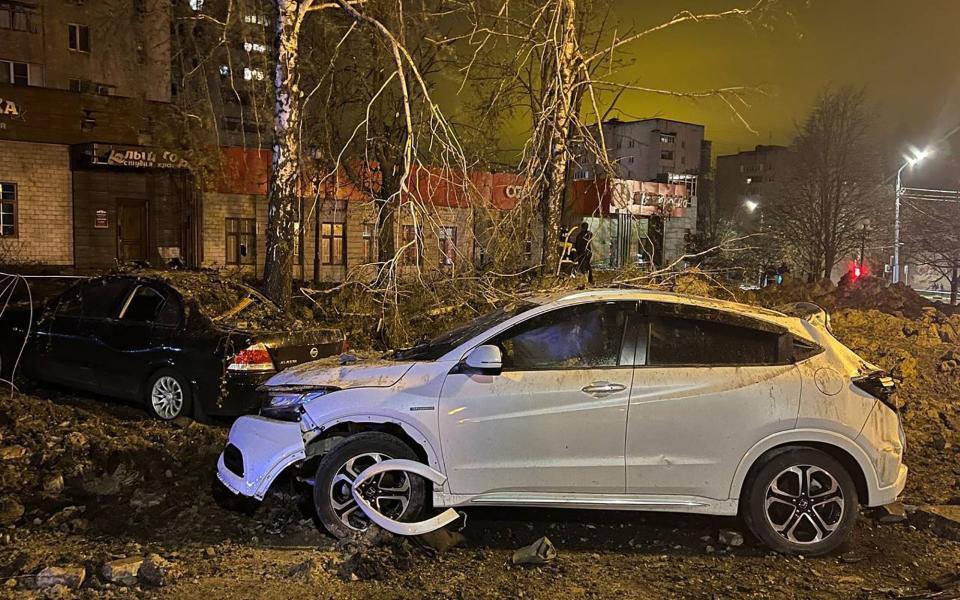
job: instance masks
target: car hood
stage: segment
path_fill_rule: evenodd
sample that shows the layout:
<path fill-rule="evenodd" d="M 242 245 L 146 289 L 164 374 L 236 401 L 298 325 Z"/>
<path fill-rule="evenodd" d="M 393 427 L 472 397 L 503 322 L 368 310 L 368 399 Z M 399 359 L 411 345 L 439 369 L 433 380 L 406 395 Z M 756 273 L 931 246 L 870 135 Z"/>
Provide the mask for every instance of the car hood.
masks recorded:
<path fill-rule="evenodd" d="M 403 362 L 383 360 L 366 360 L 346 365 L 340 365 L 337 357 L 330 358 L 309 362 L 284 370 L 268 380 L 265 386 L 272 387 L 280 386 L 289 387 L 335 387 L 341 389 L 364 387 L 389 387 L 397 383 L 415 362 Z"/>

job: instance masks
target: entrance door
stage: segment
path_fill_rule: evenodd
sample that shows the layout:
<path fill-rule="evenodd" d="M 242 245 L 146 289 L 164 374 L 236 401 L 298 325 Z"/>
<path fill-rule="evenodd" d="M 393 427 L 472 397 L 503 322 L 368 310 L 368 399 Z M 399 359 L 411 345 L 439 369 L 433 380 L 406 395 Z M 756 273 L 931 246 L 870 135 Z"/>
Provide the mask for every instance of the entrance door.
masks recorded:
<path fill-rule="evenodd" d="M 118 203 L 117 232 L 118 239 L 117 246 L 117 257 L 120 263 L 147 259 L 147 218 L 146 201 L 142 199 L 119 199 Z"/>

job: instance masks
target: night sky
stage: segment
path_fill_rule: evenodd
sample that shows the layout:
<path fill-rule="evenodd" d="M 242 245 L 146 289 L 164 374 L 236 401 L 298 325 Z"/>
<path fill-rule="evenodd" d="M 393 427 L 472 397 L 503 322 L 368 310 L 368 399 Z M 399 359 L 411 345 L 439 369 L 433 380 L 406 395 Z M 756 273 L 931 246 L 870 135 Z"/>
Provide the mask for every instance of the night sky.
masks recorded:
<path fill-rule="evenodd" d="M 769 28 L 752 26 L 740 20 L 680 25 L 627 47 L 624 53 L 633 63 L 614 76 L 621 81 L 633 80 L 646 86 L 690 90 L 736 85 L 764 86 L 772 95 L 752 97 L 744 115 L 758 133 L 750 133 L 719 100 L 688 101 L 629 92 L 619 102 L 621 119 L 659 116 L 706 124 L 707 137 L 714 141 L 714 154 L 732 153 L 762 143 L 789 143 L 798 120 L 809 110 L 818 92 L 828 85 L 864 85 L 878 115 L 882 133 L 891 145 L 924 144 L 960 123 L 960 0 L 783 0 Z M 620 35 L 664 21 L 683 9 L 702 13 L 752 4 L 752 0 L 690 0 L 684 1 L 614 0 Z"/>

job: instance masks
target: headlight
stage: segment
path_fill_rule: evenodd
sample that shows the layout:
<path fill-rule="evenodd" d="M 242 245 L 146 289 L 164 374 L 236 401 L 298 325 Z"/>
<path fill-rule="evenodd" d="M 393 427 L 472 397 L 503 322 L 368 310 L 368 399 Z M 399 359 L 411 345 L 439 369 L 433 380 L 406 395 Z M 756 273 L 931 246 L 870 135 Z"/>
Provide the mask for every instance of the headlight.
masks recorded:
<path fill-rule="evenodd" d="M 267 389 L 267 394 L 261 406 L 260 414 L 266 417 L 288 421 L 299 421 L 302 405 L 308 401 L 337 390 L 339 388 L 327 387 L 320 388 L 300 389 L 293 390 L 281 388 L 273 391 Z"/>

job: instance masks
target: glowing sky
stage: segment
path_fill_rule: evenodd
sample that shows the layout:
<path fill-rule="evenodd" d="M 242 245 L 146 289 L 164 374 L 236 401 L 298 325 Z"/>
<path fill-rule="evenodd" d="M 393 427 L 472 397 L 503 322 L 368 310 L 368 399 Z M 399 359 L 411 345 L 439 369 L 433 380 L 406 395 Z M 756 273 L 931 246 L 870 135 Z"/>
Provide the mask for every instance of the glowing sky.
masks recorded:
<path fill-rule="evenodd" d="M 714 154 L 732 153 L 762 143 L 789 143 L 797 121 L 802 118 L 824 86 L 863 85 L 876 109 L 883 135 L 896 145 L 923 144 L 960 123 L 960 0 L 782 0 L 782 8 L 770 28 L 752 26 L 739 20 L 681 25 L 628 46 L 623 55 L 634 63 L 613 76 L 618 80 L 679 90 L 694 90 L 734 85 L 764 86 L 772 95 L 751 97 L 743 115 L 758 133 L 750 133 L 719 100 L 692 101 L 630 92 L 620 100 L 621 118 L 665 117 L 706 124 L 706 136 L 714 141 Z M 667 20 L 681 10 L 710 12 L 752 4 L 753 0 L 613 0 L 617 28 L 621 35 Z"/>

